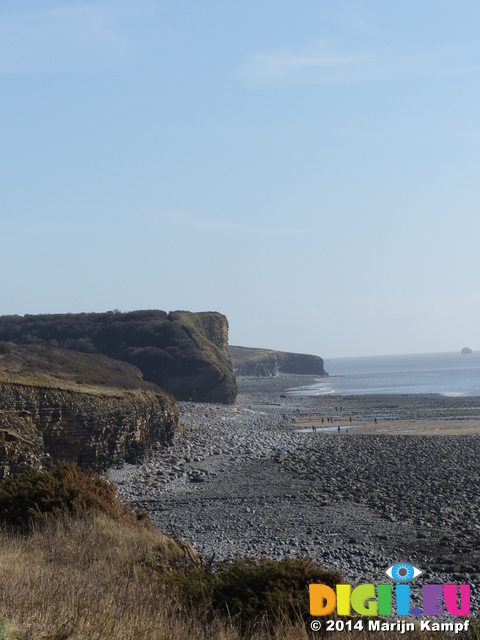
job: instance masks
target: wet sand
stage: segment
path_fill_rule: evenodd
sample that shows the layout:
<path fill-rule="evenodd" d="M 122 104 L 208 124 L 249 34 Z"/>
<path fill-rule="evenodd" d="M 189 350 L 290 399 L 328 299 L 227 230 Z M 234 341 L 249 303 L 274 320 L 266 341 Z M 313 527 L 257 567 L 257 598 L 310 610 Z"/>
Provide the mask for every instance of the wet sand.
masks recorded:
<path fill-rule="evenodd" d="M 295 388 L 312 384 L 319 379 L 312 376 L 279 375 L 274 378 L 238 378 L 239 392 L 237 405 L 244 406 L 248 404 L 256 409 L 268 412 L 282 412 L 293 417 L 293 425 L 297 429 L 317 427 L 317 433 L 334 433 L 340 427 L 340 436 L 349 433 L 380 435 L 463 435 L 480 434 L 480 398 L 472 396 L 443 396 L 435 394 L 414 394 L 360 395 L 342 396 L 338 395 L 304 396 L 295 395 Z"/>
<path fill-rule="evenodd" d="M 425 420 L 377 420 L 377 423 L 365 422 L 354 422 L 350 423 L 344 419 L 334 419 L 332 423 L 321 423 L 316 416 L 307 416 L 296 421 L 296 429 L 317 429 L 316 433 L 322 433 L 322 429 L 333 428 L 328 430 L 328 433 L 338 433 L 338 435 L 357 434 L 390 435 L 418 435 L 428 436 L 435 435 L 456 436 L 476 434 L 480 434 L 480 420 L 448 420 L 442 421 L 423 419 Z M 339 426 L 341 431 L 336 430 Z"/>

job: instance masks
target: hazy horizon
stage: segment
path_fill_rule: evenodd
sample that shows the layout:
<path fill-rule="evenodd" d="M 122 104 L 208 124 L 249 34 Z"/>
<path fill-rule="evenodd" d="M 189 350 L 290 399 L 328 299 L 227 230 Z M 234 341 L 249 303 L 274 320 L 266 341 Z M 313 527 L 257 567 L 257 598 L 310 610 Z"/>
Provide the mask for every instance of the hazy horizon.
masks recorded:
<path fill-rule="evenodd" d="M 140 0 L 134 6 L 121 0 L 5 1 L 0 8 L 0 40 L 2 167 L 2 233 L 0 315 L 146 309 L 218 311 L 228 316 L 231 344 L 335 357 L 446 352 L 476 347 L 480 312 L 476 261 L 479 232 L 480 52 L 477 29 L 480 5 L 472 0 L 384 3 L 379 0 L 340 3 L 257 0 L 233 6 L 216 1 L 201 5 L 190 0 L 173 3 Z"/>
<path fill-rule="evenodd" d="M 400 353 L 380 354 L 363 354 L 351 356 L 330 356 L 322 357 L 325 362 L 329 360 L 336 360 L 362 358 L 389 358 L 415 356 L 425 356 L 448 355 L 458 354 L 461 355 L 461 348 L 456 351 L 449 351 L 427 352 Z M 478 350 L 472 348 L 472 354 L 467 354 L 469 355 L 478 354 Z"/>

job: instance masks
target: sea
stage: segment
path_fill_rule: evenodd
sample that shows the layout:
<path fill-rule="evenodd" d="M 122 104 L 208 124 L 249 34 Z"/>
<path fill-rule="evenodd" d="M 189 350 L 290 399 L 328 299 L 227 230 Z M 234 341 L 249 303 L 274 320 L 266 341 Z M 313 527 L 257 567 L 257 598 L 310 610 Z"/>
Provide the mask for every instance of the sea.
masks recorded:
<path fill-rule="evenodd" d="M 480 396 L 480 351 L 469 354 L 455 352 L 365 357 L 339 358 L 326 359 L 323 366 L 330 376 L 319 378 L 314 384 L 289 390 L 289 395 L 327 395 L 331 394 L 344 395 L 377 394 L 437 394 L 445 396 Z"/>

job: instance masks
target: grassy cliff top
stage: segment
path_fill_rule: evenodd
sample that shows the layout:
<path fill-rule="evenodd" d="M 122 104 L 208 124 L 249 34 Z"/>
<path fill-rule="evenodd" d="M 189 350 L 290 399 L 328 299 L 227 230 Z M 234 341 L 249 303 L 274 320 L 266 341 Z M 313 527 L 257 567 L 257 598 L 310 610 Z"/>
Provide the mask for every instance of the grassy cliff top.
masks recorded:
<path fill-rule="evenodd" d="M 319 356 L 315 356 L 308 354 L 302 354 L 262 348 L 253 348 L 237 346 L 229 346 L 229 350 L 232 357 L 236 362 L 243 362 L 257 359 L 260 360 L 269 356 L 301 356 L 319 358 Z"/>
<path fill-rule="evenodd" d="M 126 390 L 161 391 L 156 385 L 144 381 L 139 369 L 127 363 L 109 358 L 100 354 L 88 354 L 75 351 L 50 347 L 34 346 L 20 346 L 13 343 L 0 342 L 0 382 L 37 386 L 88 393 L 118 394 Z"/>

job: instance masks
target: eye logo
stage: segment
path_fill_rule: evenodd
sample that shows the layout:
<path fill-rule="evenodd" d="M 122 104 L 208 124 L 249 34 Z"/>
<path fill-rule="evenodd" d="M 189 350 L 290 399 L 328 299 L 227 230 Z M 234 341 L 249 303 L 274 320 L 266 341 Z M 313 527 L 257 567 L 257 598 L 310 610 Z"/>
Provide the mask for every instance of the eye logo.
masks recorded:
<path fill-rule="evenodd" d="M 411 606 L 411 596 L 412 586 L 409 582 L 425 572 L 410 564 L 403 562 L 398 562 L 389 567 L 384 573 L 397 584 L 360 584 L 354 587 L 349 584 L 336 584 L 334 590 L 331 586 L 323 584 L 309 584 L 310 612 L 312 616 L 327 616 L 336 610 L 338 616 L 350 616 L 352 610 L 362 616 L 391 616 L 394 605 L 398 616 L 440 616 L 444 614 L 444 606 L 448 613 L 454 616 L 466 617 L 470 615 L 470 584 L 423 584 L 412 587 L 414 591 L 421 591 L 422 607 Z M 407 630 L 414 630 L 414 623 L 402 623 L 402 634 Z M 399 626 L 393 627 L 386 624 L 381 630 L 400 630 Z M 374 626 L 373 621 L 368 630 L 380 630 L 380 626 Z M 436 623 L 436 627 L 430 630 L 440 630 L 440 623 Z M 422 631 L 431 628 L 421 626 Z M 455 627 L 456 634 L 461 627 Z"/>
<path fill-rule="evenodd" d="M 423 572 L 419 569 L 407 563 L 398 563 L 393 565 L 386 570 L 386 575 L 392 579 L 397 582 L 403 583 L 408 582 L 422 574 Z"/>

